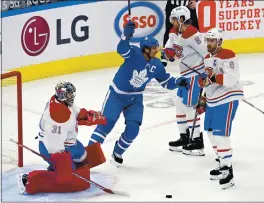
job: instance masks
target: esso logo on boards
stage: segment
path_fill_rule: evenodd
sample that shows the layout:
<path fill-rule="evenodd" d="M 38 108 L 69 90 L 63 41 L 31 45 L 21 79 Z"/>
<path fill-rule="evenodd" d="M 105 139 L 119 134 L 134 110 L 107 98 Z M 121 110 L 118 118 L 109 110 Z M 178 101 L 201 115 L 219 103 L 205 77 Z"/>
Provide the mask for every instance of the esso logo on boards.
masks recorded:
<path fill-rule="evenodd" d="M 46 48 L 48 44 L 50 36 L 50 31 L 49 26 L 46 20 L 43 18 L 39 16 L 34 16 L 29 19 L 25 24 L 22 30 L 21 37 L 21 43 L 24 51 L 30 56 L 36 56 L 41 54 Z"/>
<path fill-rule="evenodd" d="M 154 36 L 159 33 L 162 28 L 164 22 L 164 18 L 162 10 L 155 4 L 154 3 L 146 2 L 136 2 L 131 4 L 131 20 L 135 23 L 136 29 L 132 39 L 131 38 L 131 42 L 138 42 L 145 38 L 147 36 Z M 125 25 L 129 20 L 128 10 L 128 6 L 125 6 L 117 15 L 114 24 L 115 30 L 118 36 L 121 36 L 122 33 Z"/>

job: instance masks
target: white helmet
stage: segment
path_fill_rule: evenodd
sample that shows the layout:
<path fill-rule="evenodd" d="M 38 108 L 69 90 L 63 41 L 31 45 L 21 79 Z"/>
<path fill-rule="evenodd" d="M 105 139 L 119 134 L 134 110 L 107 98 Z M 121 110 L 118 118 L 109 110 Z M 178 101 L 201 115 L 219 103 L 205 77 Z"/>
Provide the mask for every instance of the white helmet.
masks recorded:
<path fill-rule="evenodd" d="M 206 34 L 205 37 L 207 39 L 216 39 L 218 40 L 222 39 L 222 43 L 224 39 L 223 34 L 223 30 L 219 28 L 214 28 L 210 29 Z"/>
<path fill-rule="evenodd" d="M 180 21 L 180 17 L 183 16 L 185 17 L 185 21 L 184 22 L 190 19 L 191 16 L 190 11 L 187 7 L 183 6 L 181 6 L 174 8 L 171 12 L 170 16 L 170 20 L 171 24 L 173 22 L 172 19 L 172 18 L 176 18 L 179 22 Z"/>

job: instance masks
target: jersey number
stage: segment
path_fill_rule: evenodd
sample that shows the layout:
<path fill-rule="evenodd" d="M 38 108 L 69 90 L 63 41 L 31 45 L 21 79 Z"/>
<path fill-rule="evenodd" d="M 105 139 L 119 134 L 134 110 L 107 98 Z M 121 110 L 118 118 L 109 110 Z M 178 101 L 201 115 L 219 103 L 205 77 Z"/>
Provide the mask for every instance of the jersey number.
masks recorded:
<path fill-rule="evenodd" d="M 52 133 L 61 134 L 61 126 L 53 125 L 52 128 L 52 132 L 51 130 Z"/>
<path fill-rule="evenodd" d="M 182 54 L 183 50 L 183 47 L 179 45 L 175 44 L 173 45 L 176 53 L 175 54 L 176 58 L 179 59 L 183 57 L 185 55 Z"/>

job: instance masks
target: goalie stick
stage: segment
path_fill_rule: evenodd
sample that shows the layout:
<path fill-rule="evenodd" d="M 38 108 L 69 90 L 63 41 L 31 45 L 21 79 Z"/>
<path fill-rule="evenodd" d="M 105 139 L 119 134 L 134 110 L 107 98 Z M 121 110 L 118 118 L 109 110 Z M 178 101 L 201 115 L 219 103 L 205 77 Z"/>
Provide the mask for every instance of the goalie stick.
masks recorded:
<path fill-rule="evenodd" d="M 114 194 L 118 195 L 125 196 L 129 197 L 129 194 L 125 192 L 119 191 L 108 189 L 102 186 L 91 180 L 85 178 L 81 176 L 76 173 L 73 172 L 72 174 L 81 179 L 85 181 L 86 182 L 87 182 L 101 190 L 105 192 L 110 194 Z M 16 141 L 12 139 L 10 139 L 10 141 L 18 145 L 19 146 L 24 148 L 41 157 L 47 161 L 51 162 L 51 160 L 47 157 L 40 154 L 32 149 L 31 149 L 28 147 L 22 144 L 20 144 Z"/>

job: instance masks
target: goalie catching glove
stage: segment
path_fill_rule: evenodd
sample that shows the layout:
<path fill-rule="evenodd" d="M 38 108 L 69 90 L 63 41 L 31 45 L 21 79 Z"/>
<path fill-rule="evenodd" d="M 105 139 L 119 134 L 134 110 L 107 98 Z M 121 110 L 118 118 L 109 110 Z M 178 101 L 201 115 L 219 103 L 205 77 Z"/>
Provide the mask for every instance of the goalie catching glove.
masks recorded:
<path fill-rule="evenodd" d="M 86 109 L 82 108 L 77 118 L 78 124 L 79 125 L 86 125 L 88 126 L 100 124 L 102 125 L 106 125 L 107 123 L 106 117 L 102 115 L 100 111 L 96 112 L 98 111 L 89 110 L 88 112 Z"/>

